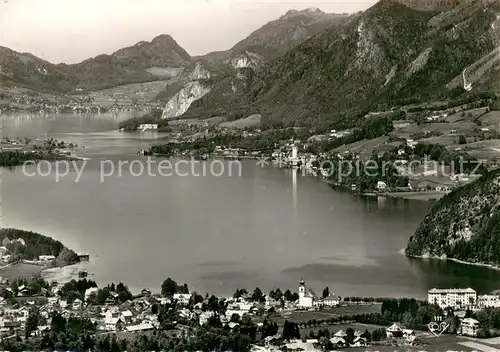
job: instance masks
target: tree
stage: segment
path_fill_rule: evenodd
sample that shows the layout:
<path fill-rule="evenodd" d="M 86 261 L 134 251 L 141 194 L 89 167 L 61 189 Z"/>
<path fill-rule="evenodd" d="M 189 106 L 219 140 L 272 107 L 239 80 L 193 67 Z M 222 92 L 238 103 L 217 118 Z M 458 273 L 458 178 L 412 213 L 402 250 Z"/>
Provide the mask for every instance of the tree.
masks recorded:
<path fill-rule="evenodd" d="M 330 295 L 329 290 L 328 286 L 327 288 L 326 286 L 323 291 L 322 296 L 324 298 L 328 297 Z"/>
<path fill-rule="evenodd" d="M 355 335 L 354 337 L 355 332 L 353 328 L 347 328 L 346 331 L 347 336 L 346 337 L 346 341 L 348 344 L 352 344 L 354 341 Z"/>
<path fill-rule="evenodd" d="M 181 286 L 177 286 L 175 290 L 175 293 L 185 294 L 189 294 L 189 289 L 187 284 L 185 283 Z"/>
<path fill-rule="evenodd" d="M 461 135 L 460 135 L 458 140 L 459 144 L 463 145 L 466 144 L 467 144 L 467 140 L 465 136 Z"/>
<path fill-rule="evenodd" d="M 248 294 L 248 293 L 246 289 L 237 289 L 235 293 L 233 294 L 233 298 L 239 298 L 243 296 Z"/>
<path fill-rule="evenodd" d="M 240 323 L 240 315 L 236 313 L 233 313 L 230 319 L 230 322 L 236 323 Z"/>
<path fill-rule="evenodd" d="M 32 311 L 29 315 L 26 322 L 25 329 L 25 335 L 28 339 L 32 332 L 36 331 L 38 327 L 39 321 L 39 315 L 37 311 Z"/>
<path fill-rule="evenodd" d="M 162 296 L 169 297 L 173 296 L 176 292 L 177 287 L 177 283 L 173 280 L 171 278 L 167 278 L 162 284 L 161 289 Z"/>
<path fill-rule="evenodd" d="M 88 275 L 89 274 L 85 271 L 81 271 L 78 273 L 78 277 L 81 279 L 86 278 Z"/>
<path fill-rule="evenodd" d="M 252 295 L 252 301 L 254 301 L 261 302 L 265 300 L 265 298 L 261 290 L 257 286 L 254 291 Z"/>
<path fill-rule="evenodd" d="M 286 301 L 293 302 L 294 300 L 293 301 L 293 296 L 292 292 L 288 289 L 284 292 L 283 296 Z"/>
<path fill-rule="evenodd" d="M 300 339 L 300 331 L 298 326 L 296 323 L 290 322 L 287 319 L 284 324 L 283 328 L 282 337 L 283 340 Z"/>

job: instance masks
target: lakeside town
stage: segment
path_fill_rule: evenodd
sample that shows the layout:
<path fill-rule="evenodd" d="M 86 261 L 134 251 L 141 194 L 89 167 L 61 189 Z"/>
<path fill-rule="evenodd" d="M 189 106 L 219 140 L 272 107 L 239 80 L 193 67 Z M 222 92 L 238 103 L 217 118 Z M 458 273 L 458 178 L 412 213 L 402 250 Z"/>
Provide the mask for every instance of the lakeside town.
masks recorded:
<path fill-rule="evenodd" d="M 203 295 L 168 278 L 161 284 L 161 293 L 145 288 L 140 293 L 132 294 L 126 285 L 121 283 L 100 287 L 91 279 L 92 274 L 82 270 L 67 282 L 47 281 L 42 273 L 46 268 L 59 267 L 90 260 L 88 254 L 77 254 L 66 248 L 59 242 L 35 233 L 17 230 L 2 230 L 1 256 L 4 266 L 0 268 L 0 345 L 8 351 L 27 350 L 47 351 L 60 350 L 88 350 L 93 348 L 106 351 L 198 350 L 279 351 L 321 351 L 374 348 L 381 350 L 403 347 L 411 351 L 431 349 L 437 351 L 453 349 L 484 350 L 500 344 L 500 289 L 490 293 L 478 293 L 472 288 L 434 288 L 429 290 L 426 302 L 410 298 L 341 297 L 330 291 L 335 285 L 334 281 L 318 294 L 301 278 L 295 288 L 282 290 L 278 288 L 266 293 L 258 288 L 249 291 L 239 287 L 232 296 Z M 223 335 L 232 336 L 229 341 L 223 341 Z M 30 272 L 29 267 L 38 269 Z"/>
<path fill-rule="evenodd" d="M 487 99 L 456 105 L 430 106 L 413 106 L 394 111 L 372 112 L 367 114 L 359 127 L 342 130 L 331 130 L 327 133 L 319 134 L 300 128 L 289 128 L 269 130 L 262 130 L 259 114 L 229 122 L 216 118 L 204 120 L 170 120 L 158 125 L 151 114 L 121 123 L 121 130 L 142 132 L 162 130 L 169 130 L 164 144 L 153 145 L 152 150 L 142 150 L 138 153 L 143 155 L 172 156 L 205 160 L 212 157 L 233 160 L 250 159 L 263 160 L 268 165 L 297 168 L 318 176 L 334 186 L 357 193 L 371 195 L 383 195 L 423 200 L 439 199 L 453 190 L 476 180 L 484 171 L 498 168 L 500 141 L 498 137 L 500 122 L 496 103 Z M 348 172 L 370 163 L 375 163 L 375 170 L 354 175 Z M 383 163 L 391 164 L 382 170 Z"/>
<path fill-rule="evenodd" d="M 85 350 L 92 349 L 113 351 L 192 350 L 194 345 L 199 350 L 213 350 L 208 347 L 215 343 L 214 349 L 248 351 L 323 351 L 351 349 L 357 351 L 372 349 L 387 351 L 403 347 L 410 351 L 480 350 L 492 349 L 500 343 L 500 291 L 480 295 L 472 288 L 429 289 L 427 302 L 413 299 L 339 297 L 326 286 L 319 296 L 301 278 L 296 288 L 282 291 L 278 288 L 266 294 L 256 287 L 253 291 L 238 288 L 232 297 L 217 297 L 209 294 L 201 295 L 169 278 L 163 282 L 160 294 L 146 288 L 134 296 L 123 283 L 108 285 L 99 289 L 88 272 L 79 272 L 78 278 L 64 283 L 48 282 L 38 275 L 28 278 L 8 280 L 0 279 L 0 343 L 6 350 Z M 235 341 L 224 341 L 224 335 L 231 336 Z M 72 341 L 71 334 L 76 332 L 80 337 Z M 225 349 L 216 344 L 227 344 Z M 42 256 L 41 261 L 52 259 Z"/>

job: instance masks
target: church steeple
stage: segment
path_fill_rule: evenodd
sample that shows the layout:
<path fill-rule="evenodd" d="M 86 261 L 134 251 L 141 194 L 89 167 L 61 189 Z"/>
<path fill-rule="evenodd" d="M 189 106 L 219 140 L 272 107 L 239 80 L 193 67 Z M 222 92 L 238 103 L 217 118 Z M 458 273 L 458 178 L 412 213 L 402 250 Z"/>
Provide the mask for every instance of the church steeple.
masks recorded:
<path fill-rule="evenodd" d="M 301 296 L 305 295 L 306 289 L 305 281 L 301 278 L 301 280 L 299 282 L 299 296 Z"/>

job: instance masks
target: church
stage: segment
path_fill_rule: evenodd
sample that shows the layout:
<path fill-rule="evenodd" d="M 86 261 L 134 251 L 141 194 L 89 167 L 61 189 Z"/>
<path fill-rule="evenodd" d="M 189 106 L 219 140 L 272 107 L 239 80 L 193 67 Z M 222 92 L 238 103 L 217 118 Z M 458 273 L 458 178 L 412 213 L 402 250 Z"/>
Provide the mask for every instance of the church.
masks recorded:
<path fill-rule="evenodd" d="M 312 290 L 307 290 L 305 283 L 305 282 L 302 278 L 299 283 L 299 289 L 298 293 L 299 295 L 299 299 L 298 306 L 302 308 L 310 308 L 314 307 L 317 303 L 317 298 L 315 294 Z"/>

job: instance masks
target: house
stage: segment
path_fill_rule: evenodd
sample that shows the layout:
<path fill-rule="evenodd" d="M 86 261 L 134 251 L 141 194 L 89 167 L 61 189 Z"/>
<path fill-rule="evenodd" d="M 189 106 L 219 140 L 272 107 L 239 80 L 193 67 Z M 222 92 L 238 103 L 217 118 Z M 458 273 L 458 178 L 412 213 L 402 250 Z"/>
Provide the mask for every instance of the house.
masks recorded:
<path fill-rule="evenodd" d="M 366 339 L 363 337 L 359 336 L 354 339 L 353 344 L 351 344 L 351 347 L 366 347 L 367 345 Z"/>
<path fill-rule="evenodd" d="M 73 301 L 72 308 L 73 310 L 77 310 L 81 308 L 82 306 L 83 301 L 78 298 Z"/>
<path fill-rule="evenodd" d="M 8 252 L 8 249 L 4 246 L 0 246 L 0 255 L 1 257 L 5 256 Z"/>
<path fill-rule="evenodd" d="M 341 348 L 345 346 L 346 346 L 346 342 L 344 338 L 335 336 L 331 338 L 330 341 L 334 347 L 335 348 Z"/>
<path fill-rule="evenodd" d="M 408 147 L 413 148 L 415 148 L 418 143 L 419 142 L 417 142 L 412 139 L 407 139 L 406 142 Z"/>
<path fill-rule="evenodd" d="M 377 190 L 382 191 L 386 190 L 387 189 L 387 185 L 386 182 L 382 181 L 378 181 L 376 186 Z"/>
<path fill-rule="evenodd" d="M 26 244 L 24 239 L 20 238 L 16 239 L 13 241 L 17 241 L 20 245 L 25 246 Z"/>
<path fill-rule="evenodd" d="M 403 335 L 403 331 L 399 326 L 398 324 L 394 323 L 390 326 L 391 327 L 386 328 L 386 333 L 388 338 L 393 337 L 395 338 L 404 336 Z"/>
<path fill-rule="evenodd" d="M 439 289 L 434 288 L 428 291 L 428 300 L 429 304 L 433 304 L 437 305 L 442 309 L 450 307 L 455 308 L 466 308 L 471 306 L 475 306 L 477 301 L 477 295 L 476 291 L 471 288 L 467 288 Z"/>
<path fill-rule="evenodd" d="M 177 301 L 178 301 L 179 304 L 184 305 L 188 305 L 192 295 L 191 293 L 185 294 L 177 294 L 177 293 L 173 295 L 173 299 Z"/>
<path fill-rule="evenodd" d="M 472 318 L 466 318 L 461 321 L 460 328 L 461 335 L 476 337 L 478 333 L 479 329 L 479 321 L 476 320 Z"/>
<path fill-rule="evenodd" d="M 89 297 L 93 294 L 97 295 L 98 289 L 97 287 L 93 287 L 88 289 L 85 291 L 84 297 L 85 301 L 87 301 Z"/>
<path fill-rule="evenodd" d="M 335 307 L 340 306 L 341 300 L 341 298 L 340 297 L 335 295 L 336 294 L 332 294 L 325 298 L 320 301 L 322 305 L 330 307 Z"/>
<path fill-rule="evenodd" d="M 149 322 L 145 323 L 144 322 L 142 323 L 137 325 L 127 326 L 126 329 L 127 332 L 136 332 L 145 331 L 154 330 L 154 326 L 150 323 Z"/>
<path fill-rule="evenodd" d="M 411 126 L 413 123 L 413 121 L 403 120 L 399 120 L 397 121 L 393 121 L 393 125 L 394 129 L 402 129 Z"/>
<path fill-rule="evenodd" d="M 126 322 L 130 322 L 133 317 L 133 315 L 131 311 L 130 310 L 126 310 L 122 312 L 121 311 L 121 316 L 122 320 Z"/>
<path fill-rule="evenodd" d="M 104 329 L 105 331 L 114 332 L 120 331 L 123 323 L 122 322 L 120 318 L 113 318 L 109 319 L 106 319 L 104 322 Z"/>
<path fill-rule="evenodd" d="M 303 308 L 312 308 L 315 304 L 315 300 L 316 298 L 314 292 L 310 291 L 307 291 L 306 287 L 305 282 L 304 280 L 300 280 L 299 285 L 299 291 L 298 289 L 299 298 L 298 307 Z"/>
<path fill-rule="evenodd" d="M 491 295 L 481 295 L 477 297 L 477 303 L 478 307 L 482 309 L 489 308 L 500 308 L 500 297 L 499 295 L 495 295 L 489 294 Z"/>
<path fill-rule="evenodd" d="M 147 297 L 151 296 L 152 293 L 151 290 L 150 290 L 146 288 L 145 288 L 141 290 L 141 296 Z"/>
<path fill-rule="evenodd" d="M 334 335 L 336 337 L 345 339 L 347 337 L 347 333 L 343 330 L 341 330 L 337 331 Z"/>
<path fill-rule="evenodd" d="M 205 325 L 208 321 L 208 320 L 214 316 L 214 312 L 212 311 L 208 311 L 206 312 L 202 312 L 199 316 L 199 324 L 201 325 Z"/>
<path fill-rule="evenodd" d="M 156 130 L 158 129 L 158 124 L 140 124 L 138 128 L 136 129 L 139 131 Z"/>
<path fill-rule="evenodd" d="M 52 255 L 41 255 L 38 257 L 39 261 L 43 262 L 47 262 L 52 261 L 56 259 L 56 257 Z"/>
<path fill-rule="evenodd" d="M 443 186 L 437 186 L 436 189 L 437 192 L 443 192 L 447 193 L 451 191 L 451 189 L 447 186 L 441 185 Z"/>
<path fill-rule="evenodd" d="M 268 295 L 266 295 L 265 298 L 265 306 L 268 307 L 276 307 L 281 305 L 281 303 L 270 296 Z"/>

